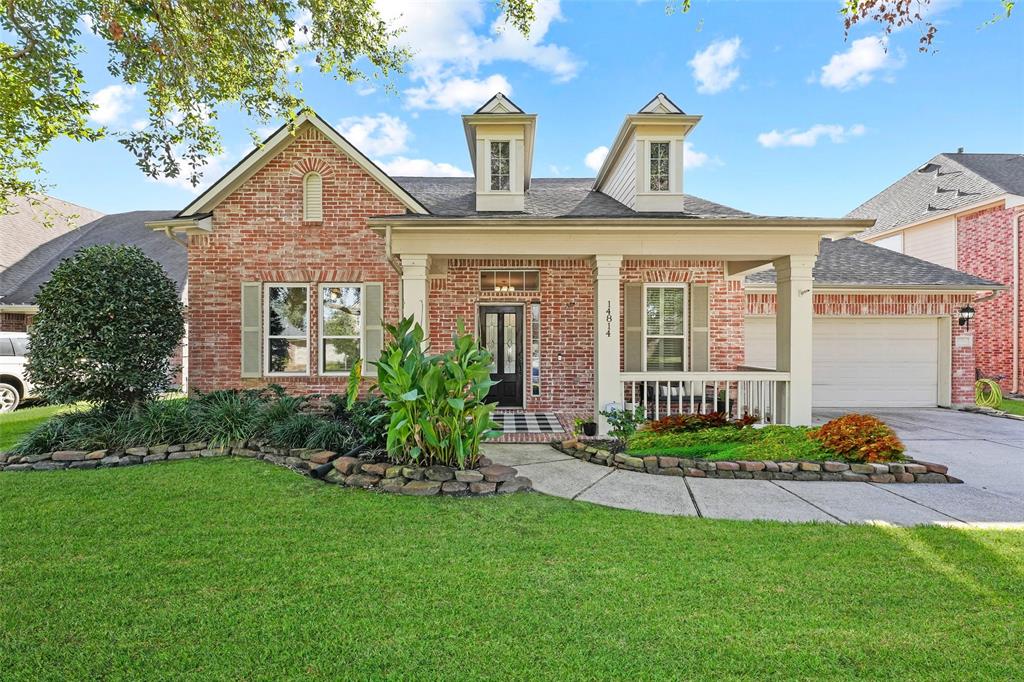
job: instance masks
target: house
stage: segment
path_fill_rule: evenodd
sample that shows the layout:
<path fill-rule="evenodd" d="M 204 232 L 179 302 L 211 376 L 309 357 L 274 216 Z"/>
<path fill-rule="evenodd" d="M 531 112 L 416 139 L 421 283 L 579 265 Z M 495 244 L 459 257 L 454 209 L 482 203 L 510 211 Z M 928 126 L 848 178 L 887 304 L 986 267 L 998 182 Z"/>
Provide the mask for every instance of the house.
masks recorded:
<path fill-rule="evenodd" d="M 857 236 L 860 240 L 1004 284 L 1009 290 L 994 297 L 972 303 L 977 312 L 971 325 L 974 330 L 976 367 L 979 375 L 1001 378 L 1002 389 L 1015 393 L 1024 392 L 1024 368 L 1021 361 L 1021 347 L 1024 342 L 1024 285 L 1022 278 L 1024 259 L 1024 154 L 964 153 L 962 149 L 956 153 L 940 153 L 852 211 L 847 217 L 875 217 L 876 225 Z"/>
<path fill-rule="evenodd" d="M 78 227 L 101 217 L 103 213 L 49 196 L 26 197 L 16 196 L 11 198 L 11 208 L 7 214 L 0 215 L 0 331 L 25 331 L 35 307 L 25 308 L 10 304 L 3 296 L 5 289 L 15 287 L 18 279 L 25 276 L 50 258 L 53 246 Z M 15 272 L 7 273 L 14 266 Z"/>
<path fill-rule="evenodd" d="M 693 408 L 755 413 L 776 422 L 810 423 L 812 409 L 838 396 L 847 404 L 953 404 L 973 400 L 973 348 L 956 320 L 962 306 L 1000 285 L 875 247 L 840 239 L 872 227 L 873 219 L 756 216 L 684 193 L 684 141 L 700 122 L 662 94 L 625 118 L 595 179 L 544 179 L 531 176 L 538 119 L 499 94 L 462 120 L 474 178 L 390 177 L 312 111 L 276 132 L 173 218 L 149 222 L 154 231 L 188 235 L 190 383 L 198 390 L 277 384 L 298 392 L 342 392 L 356 358 L 375 358 L 384 343 L 381 321 L 411 315 L 422 323 L 435 350 L 447 347 L 458 320 L 463 320 L 495 355 L 493 399 L 506 408 L 567 419 L 596 413 L 609 405 L 644 405 L 651 416 Z M 932 365 L 925 378 L 929 395 L 917 391 L 903 399 L 896 386 L 863 384 L 863 375 L 885 382 L 894 362 L 889 345 L 920 347 L 916 354 Z M 855 354 L 850 362 L 825 364 L 827 381 L 852 387 L 817 395 L 818 350 L 823 341 L 831 358 L 866 344 L 877 352 Z M 815 337 L 816 318 L 844 321 L 824 339 Z M 847 249 L 866 274 L 851 277 Z M 745 342 L 748 326 L 762 336 L 755 348 Z M 752 352 L 770 368 L 748 366 L 746 355 Z"/>

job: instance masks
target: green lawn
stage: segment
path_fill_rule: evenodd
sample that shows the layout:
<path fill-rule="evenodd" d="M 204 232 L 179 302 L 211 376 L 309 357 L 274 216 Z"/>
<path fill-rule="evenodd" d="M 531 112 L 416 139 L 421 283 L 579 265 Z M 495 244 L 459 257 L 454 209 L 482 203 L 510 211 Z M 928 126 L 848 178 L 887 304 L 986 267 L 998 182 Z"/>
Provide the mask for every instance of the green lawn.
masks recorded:
<path fill-rule="evenodd" d="M 54 415 L 72 408 L 65 405 L 45 405 L 37 407 L 25 407 L 9 413 L 0 414 L 0 452 L 5 452 L 13 447 L 21 437 Z"/>
<path fill-rule="evenodd" d="M 1003 398 L 1000 409 L 1011 414 L 1024 415 L 1024 400 L 1016 400 Z"/>
<path fill-rule="evenodd" d="M 0 474 L 0 669 L 4 680 L 71 679 L 494 679 L 778 679 L 782 678 L 1005 679 L 1020 675 L 1024 662 L 1024 532 L 743 523 L 664 517 L 603 508 L 534 494 L 485 499 L 409 498 L 328 486 L 254 460 L 193 460 L 126 469 Z"/>

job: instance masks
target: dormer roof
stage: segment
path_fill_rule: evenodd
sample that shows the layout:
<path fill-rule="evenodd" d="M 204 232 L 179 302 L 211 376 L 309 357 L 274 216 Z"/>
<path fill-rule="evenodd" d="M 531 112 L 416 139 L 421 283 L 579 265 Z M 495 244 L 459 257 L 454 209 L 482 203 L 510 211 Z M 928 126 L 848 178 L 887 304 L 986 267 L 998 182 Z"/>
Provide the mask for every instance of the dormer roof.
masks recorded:
<path fill-rule="evenodd" d="M 685 114 L 682 109 L 663 93 L 661 91 L 636 113 L 643 114 Z"/>
<path fill-rule="evenodd" d="M 474 115 L 485 114 L 524 114 L 524 111 L 502 93 L 498 92 L 475 112 Z"/>
<path fill-rule="evenodd" d="M 463 115 L 463 124 L 472 165 L 475 171 L 478 170 L 477 157 L 477 129 L 482 126 L 522 126 L 525 156 L 523 164 L 523 178 L 524 186 L 521 190 L 528 189 L 531 182 L 533 157 L 537 115 L 527 113 L 499 91 L 471 115 Z"/>

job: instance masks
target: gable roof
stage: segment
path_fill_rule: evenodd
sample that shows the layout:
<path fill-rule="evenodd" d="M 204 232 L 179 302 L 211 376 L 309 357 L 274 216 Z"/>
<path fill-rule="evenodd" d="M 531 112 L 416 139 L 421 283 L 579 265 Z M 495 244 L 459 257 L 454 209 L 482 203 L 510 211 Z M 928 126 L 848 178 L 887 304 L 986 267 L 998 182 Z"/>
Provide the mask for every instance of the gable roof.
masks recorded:
<path fill-rule="evenodd" d="M 207 214 L 226 196 L 232 192 L 260 169 L 279 151 L 292 142 L 301 127 L 308 124 L 313 127 L 335 144 L 358 165 L 387 189 L 413 213 L 427 213 L 426 209 L 384 171 L 313 111 L 308 110 L 299 114 L 291 124 L 283 124 L 258 147 L 253 150 L 174 217 L 185 218 Z"/>
<path fill-rule="evenodd" d="M 1001 284 L 906 255 L 852 238 L 836 240 L 823 239 L 820 244 L 820 253 L 813 270 L 814 287 L 853 288 L 930 288 L 977 291 L 1006 288 Z M 746 276 L 746 283 L 748 287 L 774 286 L 776 282 L 776 272 L 771 268 Z"/>
<path fill-rule="evenodd" d="M 751 214 L 726 206 L 688 195 L 684 199 L 685 213 L 639 213 L 603 193 L 593 190 L 593 178 L 535 178 L 525 196 L 525 208 L 523 212 L 505 213 L 492 211 L 480 212 L 476 211 L 475 180 L 471 177 L 396 177 L 395 179 L 427 207 L 433 217 L 479 218 L 512 216 L 557 218 L 568 217 L 676 217 L 753 217 Z"/>
<path fill-rule="evenodd" d="M 498 92 L 473 113 L 473 115 L 486 114 L 490 114 L 525 113 L 525 111 L 500 92 Z"/>
<path fill-rule="evenodd" d="M 187 256 L 185 248 L 181 243 L 146 227 L 146 221 L 168 219 L 174 215 L 175 211 L 135 211 L 104 216 L 63 235 L 45 245 L 39 258 L 25 257 L 0 274 L 0 305 L 32 305 L 40 286 L 49 280 L 52 272 L 60 263 L 84 247 L 103 244 L 136 245 L 148 256 L 160 264 L 175 283 L 178 293 L 182 293 L 187 274 Z"/>
<path fill-rule="evenodd" d="M 852 218 L 876 218 L 876 225 L 857 236 L 862 239 L 880 234 L 901 226 L 921 222 L 943 214 L 972 206 L 1010 194 L 1024 196 L 1024 154 L 991 154 L 943 153 L 935 156 L 925 164 L 911 172 L 846 215 Z"/>
<path fill-rule="evenodd" d="M 11 199 L 11 212 L 0 216 L 0 273 L 27 257 L 38 261 L 48 250 L 44 246 L 80 226 L 103 216 L 101 212 L 48 196 L 29 197 L 15 196 Z M 40 202 L 33 206 L 34 201 Z"/>
<path fill-rule="evenodd" d="M 666 95 L 662 92 L 660 92 L 640 109 L 637 113 L 642 114 L 652 113 L 665 114 L 684 114 L 686 113 Z"/>

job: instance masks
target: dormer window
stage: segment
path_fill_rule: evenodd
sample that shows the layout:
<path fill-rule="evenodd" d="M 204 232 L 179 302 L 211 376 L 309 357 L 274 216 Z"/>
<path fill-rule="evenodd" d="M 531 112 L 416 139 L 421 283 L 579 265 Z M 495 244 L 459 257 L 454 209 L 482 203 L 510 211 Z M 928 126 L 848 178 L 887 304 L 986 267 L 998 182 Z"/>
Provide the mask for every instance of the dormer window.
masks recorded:
<path fill-rule="evenodd" d="M 670 149 L 671 143 L 666 141 L 650 142 L 649 177 L 649 192 L 670 192 Z"/>
<path fill-rule="evenodd" d="M 510 191 L 511 185 L 510 141 L 490 141 L 490 191 Z"/>

